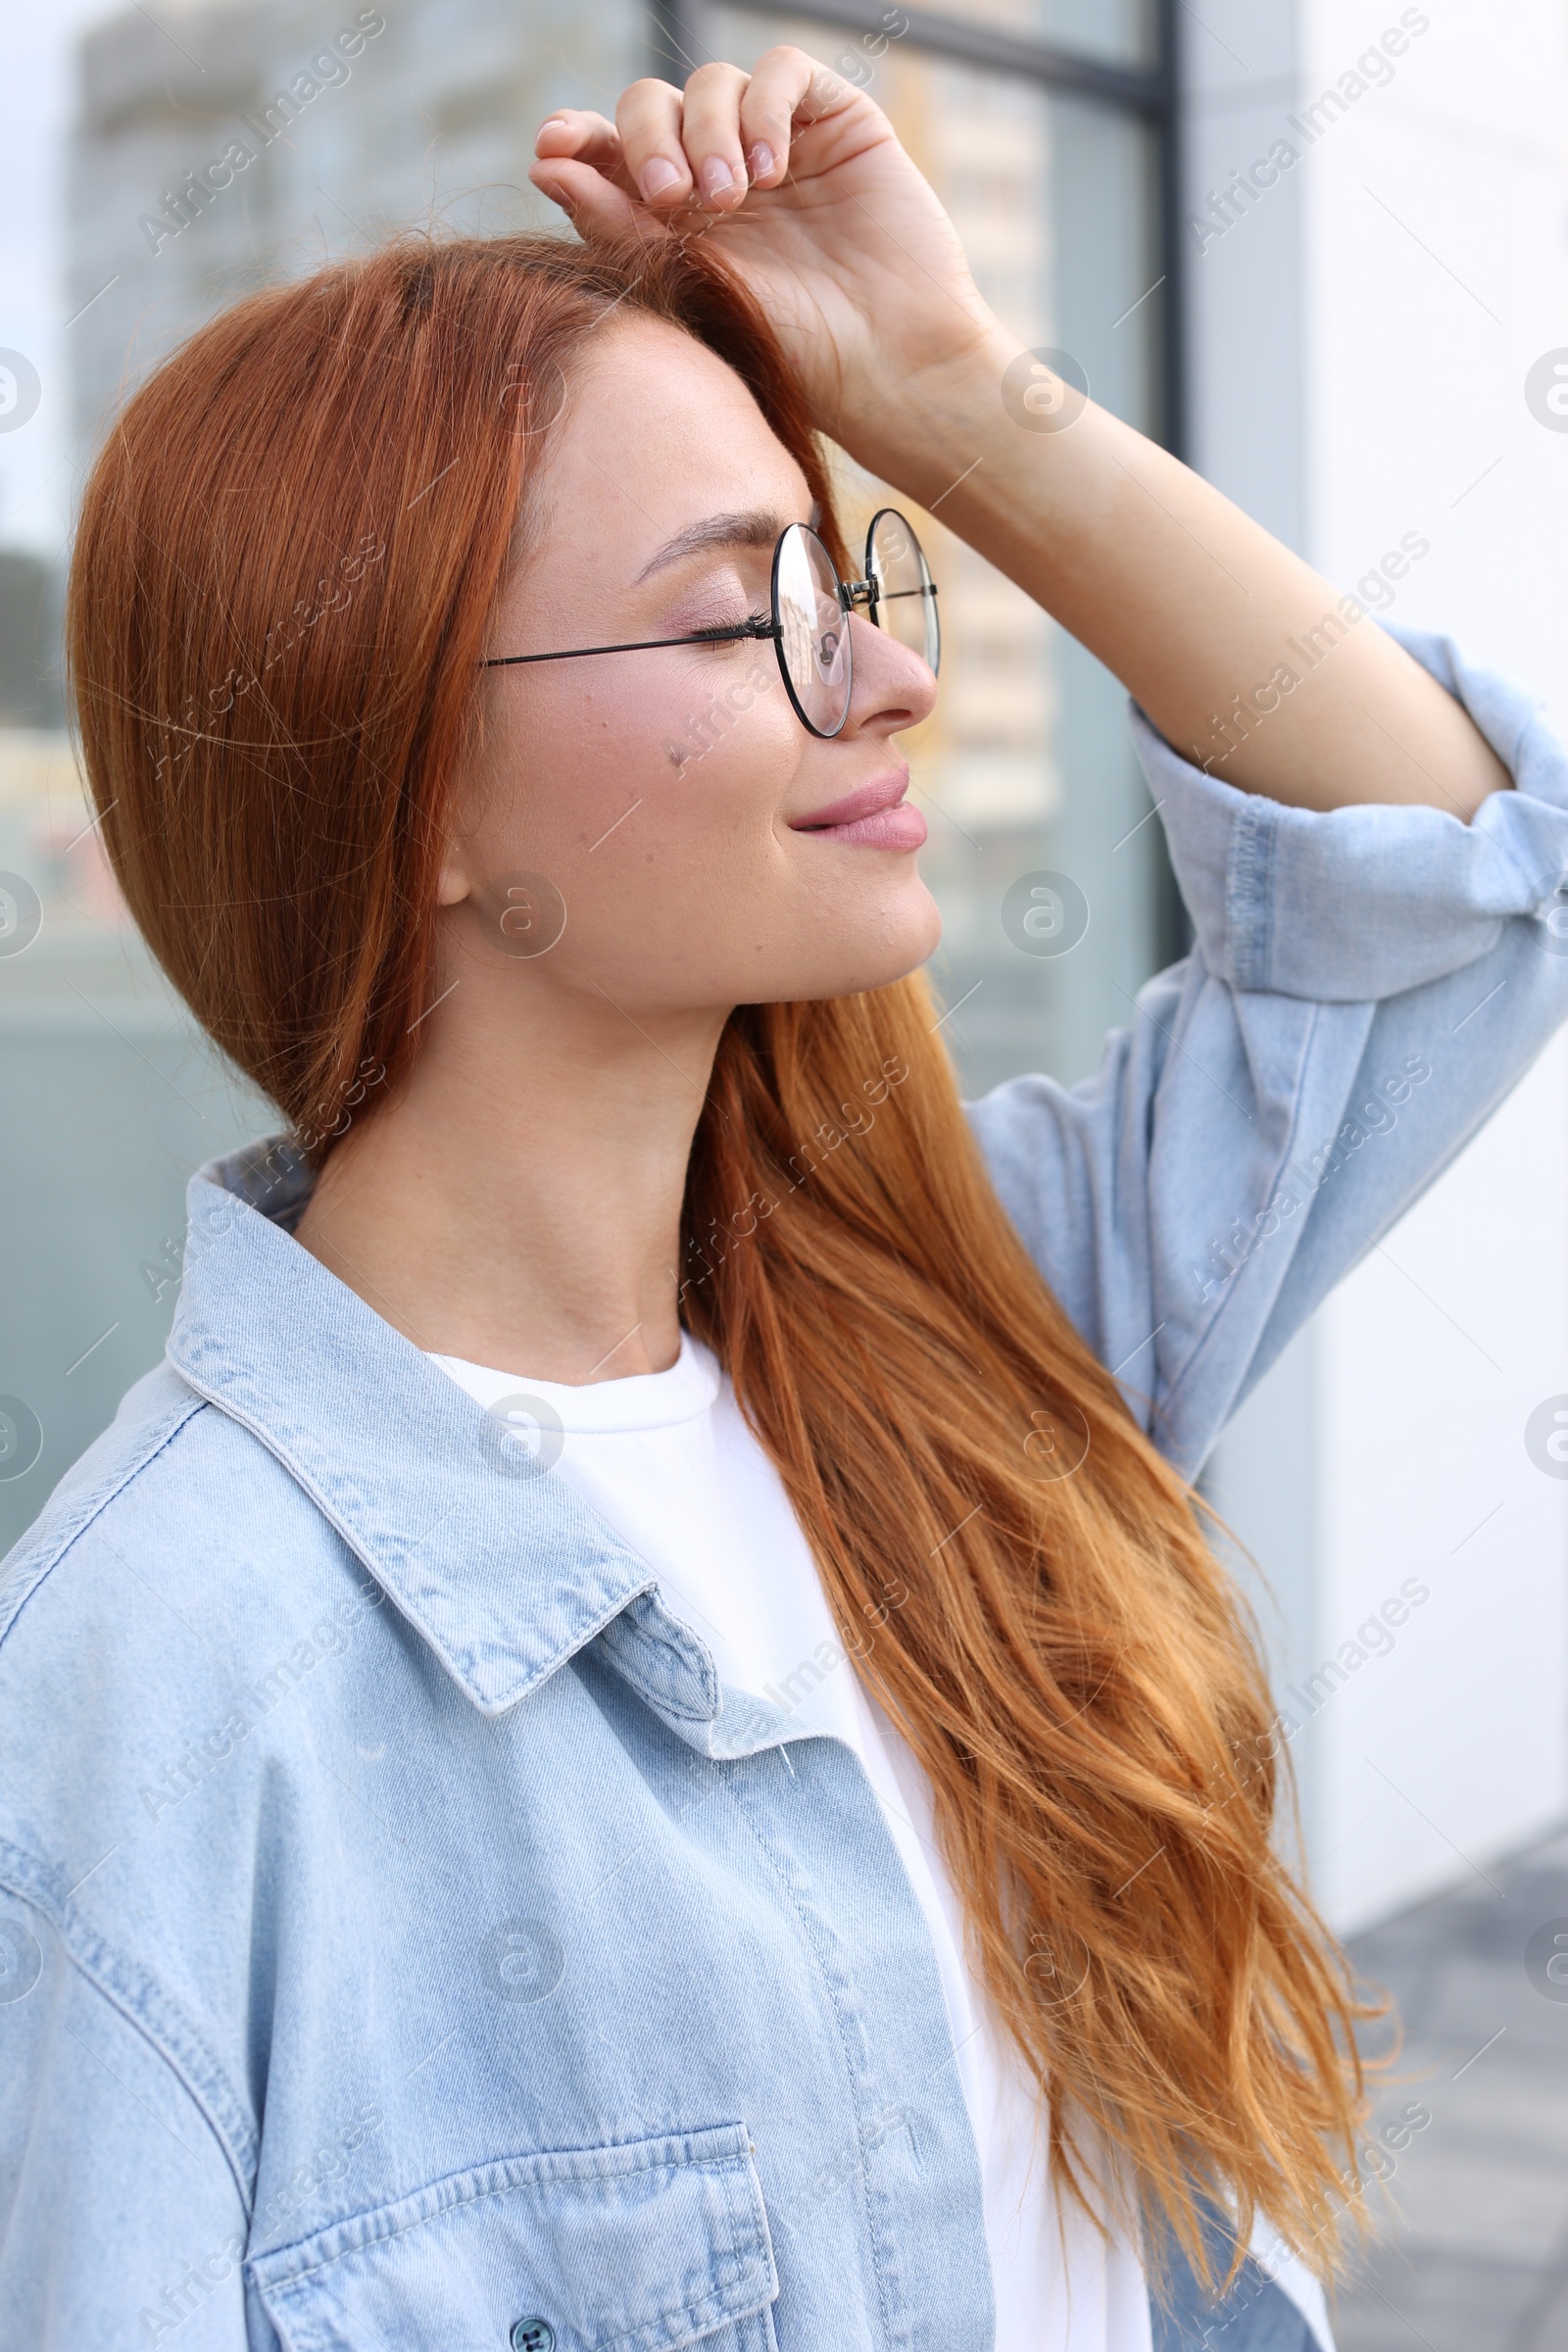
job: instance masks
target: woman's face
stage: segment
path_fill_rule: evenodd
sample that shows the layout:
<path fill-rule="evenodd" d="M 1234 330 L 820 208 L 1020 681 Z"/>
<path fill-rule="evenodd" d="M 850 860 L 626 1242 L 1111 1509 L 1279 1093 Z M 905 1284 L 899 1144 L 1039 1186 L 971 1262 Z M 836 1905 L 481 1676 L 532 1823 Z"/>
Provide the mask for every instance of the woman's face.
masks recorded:
<path fill-rule="evenodd" d="M 859 615 L 854 618 L 854 695 L 846 726 L 830 741 L 810 736 L 792 710 L 769 640 L 672 647 L 485 670 L 486 743 L 482 768 L 460 797 L 460 831 L 441 885 L 451 945 L 489 956 L 503 933 L 514 956 L 564 929 L 530 970 L 552 990 L 600 991 L 624 1009 L 727 1011 L 736 1003 L 822 998 L 885 985 L 922 963 L 939 940 L 938 911 L 915 867 L 924 822 L 904 798 L 908 774 L 893 739 L 931 710 L 936 681 L 922 661 Z M 575 370 L 549 446 L 536 529 L 504 595 L 489 652 L 501 656 L 665 638 L 768 612 L 772 546 L 785 524 L 810 519 L 807 483 L 737 375 L 700 343 L 663 323 L 638 318 L 602 328 Z"/>

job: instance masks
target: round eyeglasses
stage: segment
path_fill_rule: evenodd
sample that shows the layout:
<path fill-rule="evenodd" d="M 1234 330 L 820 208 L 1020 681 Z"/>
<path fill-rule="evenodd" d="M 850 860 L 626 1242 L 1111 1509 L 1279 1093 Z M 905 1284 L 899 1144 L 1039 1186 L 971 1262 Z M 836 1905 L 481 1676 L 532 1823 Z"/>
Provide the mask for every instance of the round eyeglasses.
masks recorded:
<path fill-rule="evenodd" d="M 672 638 L 486 659 L 482 666 L 505 666 L 679 645 L 710 644 L 745 639 L 772 639 L 790 703 L 811 734 L 831 739 L 847 721 L 853 686 L 853 641 L 847 618 L 861 606 L 870 620 L 922 659 L 935 675 L 941 662 L 936 585 L 911 525 L 897 511 L 886 507 L 873 515 L 866 537 L 863 577 L 848 583 L 841 579 L 823 541 L 808 524 L 788 525 L 775 543 L 771 571 L 771 613 Z"/>

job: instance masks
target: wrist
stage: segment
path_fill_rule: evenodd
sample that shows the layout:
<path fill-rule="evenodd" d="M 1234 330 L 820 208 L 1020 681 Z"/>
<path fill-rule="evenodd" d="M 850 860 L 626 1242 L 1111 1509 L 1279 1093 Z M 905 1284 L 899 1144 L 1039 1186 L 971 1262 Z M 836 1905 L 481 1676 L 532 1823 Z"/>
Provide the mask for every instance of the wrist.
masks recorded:
<path fill-rule="evenodd" d="M 929 509 L 986 450 L 1004 417 L 1001 378 L 1020 348 L 989 312 L 966 336 L 950 340 L 915 367 L 899 367 L 884 353 L 877 354 L 878 371 L 861 393 L 848 387 L 833 435 L 856 462 Z"/>

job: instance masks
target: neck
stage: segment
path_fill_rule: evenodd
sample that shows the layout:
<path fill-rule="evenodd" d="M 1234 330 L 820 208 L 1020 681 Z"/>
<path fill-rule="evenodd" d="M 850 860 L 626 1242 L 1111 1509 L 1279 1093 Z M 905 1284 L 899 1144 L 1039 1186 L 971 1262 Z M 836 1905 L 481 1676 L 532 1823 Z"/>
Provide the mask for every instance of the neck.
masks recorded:
<path fill-rule="evenodd" d="M 667 1369 L 679 1356 L 678 1275 L 681 1207 L 691 1148 L 724 1016 L 718 1012 L 623 1014 L 603 998 L 562 1004 L 553 996 L 537 1020 L 519 1019 L 515 997 L 491 1015 L 471 998 L 460 1019 L 455 1004 L 393 1098 L 345 1136 L 326 1162 L 297 1232 L 300 1243 L 417 1347 L 523 1376 L 577 1385 Z"/>

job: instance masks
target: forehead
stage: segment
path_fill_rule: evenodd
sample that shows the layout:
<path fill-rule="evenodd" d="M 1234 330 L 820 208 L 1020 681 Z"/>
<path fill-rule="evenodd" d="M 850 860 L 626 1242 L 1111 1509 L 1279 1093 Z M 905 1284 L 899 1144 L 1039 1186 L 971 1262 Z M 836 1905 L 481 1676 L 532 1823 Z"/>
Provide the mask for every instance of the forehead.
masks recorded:
<path fill-rule="evenodd" d="M 568 522 L 565 502 L 581 525 L 594 519 L 624 534 L 633 570 L 672 535 L 711 513 L 772 504 L 783 522 L 806 518 L 811 499 L 803 471 L 771 429 L 748 387 L 728 365 L 695 338 L 662 320 L 633 317 L 595 331 L 572 366 L 564 408 L 553 436 L 548 468 L 557 523 Z"/>

